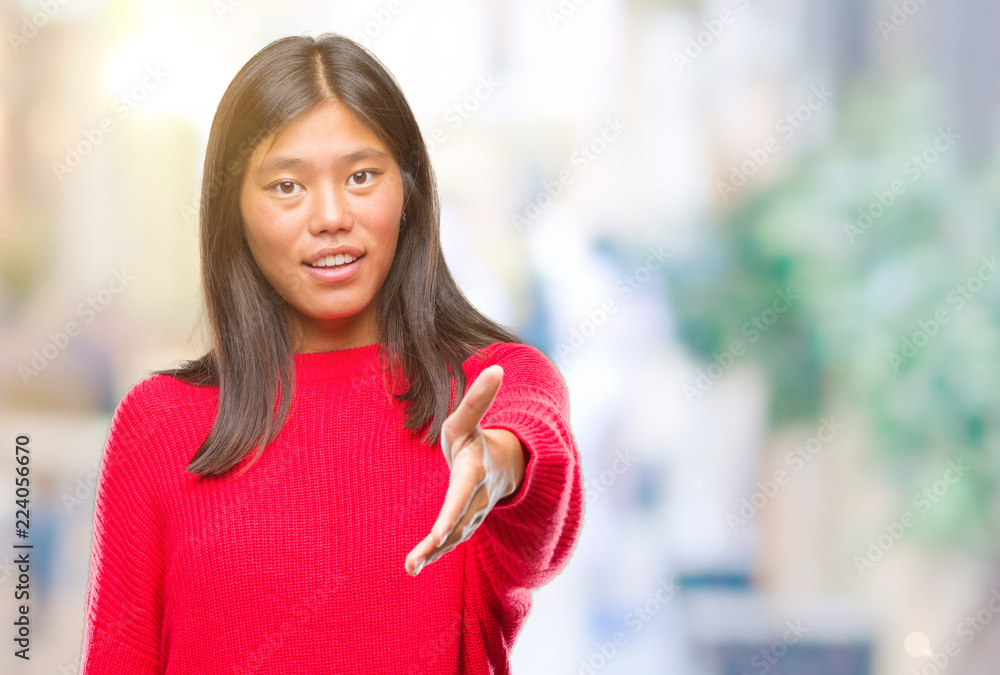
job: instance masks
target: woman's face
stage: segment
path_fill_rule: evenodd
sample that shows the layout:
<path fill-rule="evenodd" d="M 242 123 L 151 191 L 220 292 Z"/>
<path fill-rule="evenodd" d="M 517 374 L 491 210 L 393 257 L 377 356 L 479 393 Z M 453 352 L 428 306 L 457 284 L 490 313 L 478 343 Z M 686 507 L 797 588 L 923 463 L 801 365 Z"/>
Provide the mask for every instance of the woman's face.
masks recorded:
<path fill-rule="evenodd" d="M 404 197 L 401 174 L 391 151 L 340 102 L 320 104 L 284 128 L 269 148 L 270 137 L 264 140 L 251 157 L 240 195 L 240 207 L 249 246 L 259 267 L 274 289 L 286 300 L 305 340 L 296 351 L 313 352 L 364 346 L 378 341 L 374 300 L 387 275 L 395 252 Z M 354 260 L 348 264 L 345 254 Z"/>

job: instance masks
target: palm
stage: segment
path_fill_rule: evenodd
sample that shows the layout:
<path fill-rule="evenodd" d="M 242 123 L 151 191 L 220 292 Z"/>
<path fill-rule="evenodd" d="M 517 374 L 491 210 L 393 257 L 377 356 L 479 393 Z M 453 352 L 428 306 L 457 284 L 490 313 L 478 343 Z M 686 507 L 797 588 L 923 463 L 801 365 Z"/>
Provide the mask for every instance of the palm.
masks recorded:
<path fill-rule="evenodd" d="M 471 385 L 457 408 L 444 421 L 441 432 L 442 451 L 451 471 L 443 506 L 430 534 L 413 549 L 407 557 L 406 566 L 414 575 L 425 565 L 431 563 L 470 537 L 499 499 L 510 492 L 514 484 L 512 474 L 496 466 L 488 449 L 487 437 L 479 424 L 492 403 L 501 384 L 503 371 L 499 365 L 485 368 Z M 426 560 L 424 565 L 417 563 L 422 557 Z"/>

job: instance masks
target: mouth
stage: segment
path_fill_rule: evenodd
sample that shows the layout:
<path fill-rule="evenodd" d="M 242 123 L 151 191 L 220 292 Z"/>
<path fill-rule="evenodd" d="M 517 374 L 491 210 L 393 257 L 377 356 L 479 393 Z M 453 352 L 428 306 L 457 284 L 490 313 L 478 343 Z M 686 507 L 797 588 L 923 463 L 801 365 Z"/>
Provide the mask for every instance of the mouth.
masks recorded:
<path fill-rule="evenodd" d="M 313 269 L 326 270 L 334 270 L 348 267 L 352 265 L 363 258 L 365 254 L 355 257 L 343 254 L 325 257 L 318 260 L 314 263 L 303 262 L 302 264 Z"/>
<path fill-rule="evenodd" d="M 312 263 L 303 262 L 309 275 L 322 283 L 331 284 L 337 284 L 346 283 L 359 276 L 365 255 L 362 254 L 355 258 L 349 254 L 339 254 L 319 259 Z"/>

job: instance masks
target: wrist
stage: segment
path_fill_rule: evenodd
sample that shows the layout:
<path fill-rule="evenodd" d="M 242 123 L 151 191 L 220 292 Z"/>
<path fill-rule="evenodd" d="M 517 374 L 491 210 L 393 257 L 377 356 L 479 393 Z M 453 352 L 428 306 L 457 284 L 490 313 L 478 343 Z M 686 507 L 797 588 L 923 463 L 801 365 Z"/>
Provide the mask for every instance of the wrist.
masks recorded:
<path fill-rule="evenodd" d="M 528 453 L 518 437 L 510 431 L 500 428 L 490 428 L 482 430 L 487 442 L 487 449 L 496 465 L 501 466 L 505 472 L 512 477 L 513 487 L 501 497 L 510 496 L 519 490 L 524 480 Z"/>

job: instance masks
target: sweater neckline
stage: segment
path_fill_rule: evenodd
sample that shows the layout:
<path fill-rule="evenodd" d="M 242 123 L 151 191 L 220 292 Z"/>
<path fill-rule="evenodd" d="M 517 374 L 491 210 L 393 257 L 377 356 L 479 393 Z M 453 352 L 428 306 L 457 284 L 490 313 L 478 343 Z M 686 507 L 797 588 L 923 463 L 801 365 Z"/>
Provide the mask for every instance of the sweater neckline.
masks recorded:
<path fill-rule="evenodd" d="M 382 350 L 379 342 L 370 345 L 322 352 L 294 353 L 294 363 L 296 371 L 299 377 L 309 379 L 341 375 L 348 376 L 362 372 L 367 373 L 379 368 Z"/>

